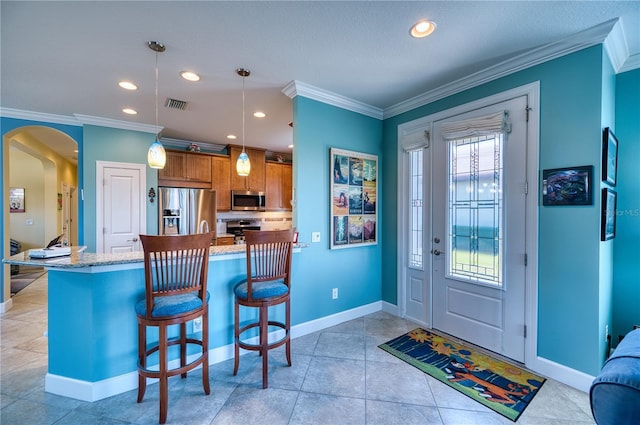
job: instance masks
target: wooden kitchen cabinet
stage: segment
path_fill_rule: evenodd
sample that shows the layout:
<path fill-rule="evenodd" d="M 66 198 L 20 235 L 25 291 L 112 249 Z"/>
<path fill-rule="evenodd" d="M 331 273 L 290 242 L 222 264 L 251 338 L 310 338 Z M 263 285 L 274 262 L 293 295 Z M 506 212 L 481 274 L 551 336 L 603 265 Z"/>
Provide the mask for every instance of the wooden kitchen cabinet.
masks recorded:
<path fill-rule="evenodd" d="M 231 208 L 231 199 L 230 195 L 231 191 L 230 176 L 231 171 L 230 162 L 230 158 L 227 156 L 214 156 L 211 158 L 212 162 L 212 182 L 211 189 L 216 190 L 217 208 L 218 211 L 229 211 Z"/>
<path fill-rule="evenodd" d="M 249 157 L 251 168 L 249 175 L 245 177 L 238 176 L 236 172 L 235 167 L 238 157 L 242 151 L 242 146 L 229 146 L 230 166 L 230 176 L 231 190 L 240 190 L 265 191 L 266 187 L 265 172 L 266 150 L 245 147 L 245 151 Z"/>
<path fill-rule="evenodd" d="M 291 199 L 292 201 L 292 164 L 272 162 L 267 162 L 265 171 L 266 177 L 266 209 L 270 211 L 275 211 L 292 210 Z"/>
<path fill-rule="evenodd" d="M 211 184 L 212 168 L 210 155 L 166 150 L 167 160 L 164 168 L 158 171 L 158 186 L 164 186 L 203 188 L 209 188 Z"/>

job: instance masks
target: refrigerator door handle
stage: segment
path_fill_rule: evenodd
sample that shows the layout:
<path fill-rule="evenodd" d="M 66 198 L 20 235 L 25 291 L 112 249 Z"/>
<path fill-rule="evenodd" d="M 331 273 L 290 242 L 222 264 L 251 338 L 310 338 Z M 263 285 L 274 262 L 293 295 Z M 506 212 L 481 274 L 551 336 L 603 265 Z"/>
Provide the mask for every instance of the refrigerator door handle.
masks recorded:
<path fill-rule="evenodd" d="M 207 221 L 203 219 L 200 223 L 199 230 L 200 233 L 209 233 L 210 231 L 209 225 Z"/>

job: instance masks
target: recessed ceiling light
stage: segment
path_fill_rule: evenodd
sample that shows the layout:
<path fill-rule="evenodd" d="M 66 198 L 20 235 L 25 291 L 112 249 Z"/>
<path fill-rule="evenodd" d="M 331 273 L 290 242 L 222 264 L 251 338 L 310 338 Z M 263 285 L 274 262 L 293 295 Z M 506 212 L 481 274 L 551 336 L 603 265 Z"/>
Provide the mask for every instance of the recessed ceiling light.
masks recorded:
<path fill-rule="evenodd" d="M 137 113 L 137 111 L 131 108 L 125 108 L 121 110 L 123 112 L 130 115 L 136 115 Z"/>
<path fill-rule="evenodd" d="M 411 36 L 415 38 L 422 38 L 427 36 L 434 32 L 436 28 L 435 22 L 426 20 L 419 21 L 411 27 L 410 32 Z"/>
<path fill-rule="evenodd" d="M 228 139 L 235 140 L 237 138 L 236 135 L 232 134 L 230 134 L 226 136 Z"/>
<path fill-rule="evenodd" d="M 266 117 L 266 114 L 264 112 L 260 111 L 255 111 L 257 112 L 254 112 L 253 116 L 257 118 L 262 118 Z"/>
<path fill-rule="evenodd" d="M 138 88 L 139 87 L 135 84 L 131 82 L 127 81 L 121 81 L 117 84 L 122 88 L 128 90 L 137 90 Z"/>
<path fill-rule="evenodd" d="M 183 79 L 190 81 L 195 82 L 200 80 L 200 76 L 197 74 L 193 72 L 189 71 L 182 71 L 180 74 Z"/>

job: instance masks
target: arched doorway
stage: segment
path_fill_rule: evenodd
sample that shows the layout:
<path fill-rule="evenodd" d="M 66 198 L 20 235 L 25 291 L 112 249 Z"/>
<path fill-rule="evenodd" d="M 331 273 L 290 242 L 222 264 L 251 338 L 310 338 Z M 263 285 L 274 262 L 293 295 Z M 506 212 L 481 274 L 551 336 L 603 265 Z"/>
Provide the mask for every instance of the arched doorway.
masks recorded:
<path fill-rule="evenodd" d="M 11 130 L 3 135 L 3 183 L 4 201 L 3 214 L 4 256 L 10 256 L 10 239 L 17 239 L 21 244 L 21 250 L 42 246 L 58 235 L 65 233 L 67 241 L 72 244 L 78 244 L 78 202 L 76 194 L 78 183 L 78 165 L 77 160 L 78 144 L 72 137 L 57 129 L 39 125 L 28 125 Z M 24 211 L 11 212 L 9 198 L 12 187 L 24 188 Z M 8 266 L 4 269 L 3 284 L 3 310 L 10 308 L 10 271 Z"/>

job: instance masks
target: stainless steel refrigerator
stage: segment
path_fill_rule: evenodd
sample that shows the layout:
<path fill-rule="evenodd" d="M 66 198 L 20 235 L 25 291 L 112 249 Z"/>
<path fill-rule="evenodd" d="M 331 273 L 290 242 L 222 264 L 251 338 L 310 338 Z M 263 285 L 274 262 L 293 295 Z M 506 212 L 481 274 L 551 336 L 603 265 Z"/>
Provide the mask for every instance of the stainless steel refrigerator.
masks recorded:
<path fill-rule="evenodd" d="M 181 235 L 214 232 L 212 244 L 216 242 L 216 192 L 213 190 L 165 187 L 159 187 L 158 205 L 159 211 L 159 235 Z"/>

